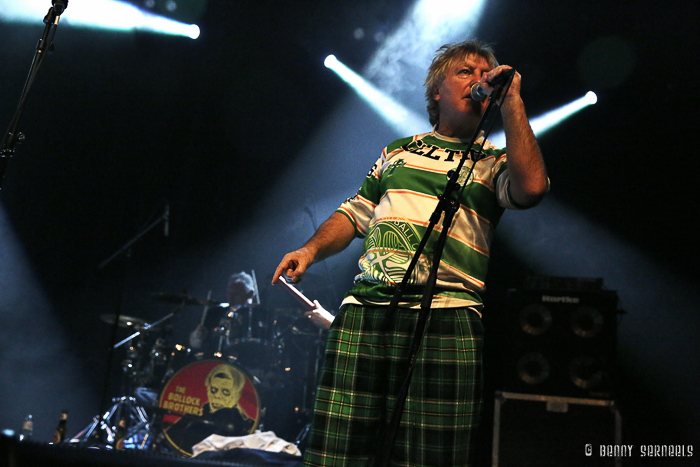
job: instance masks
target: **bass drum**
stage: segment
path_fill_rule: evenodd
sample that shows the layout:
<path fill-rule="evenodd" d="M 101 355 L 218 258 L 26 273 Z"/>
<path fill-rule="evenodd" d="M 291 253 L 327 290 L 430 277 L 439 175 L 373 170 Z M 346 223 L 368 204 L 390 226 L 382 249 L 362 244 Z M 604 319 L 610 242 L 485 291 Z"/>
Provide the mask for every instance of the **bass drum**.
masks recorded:
<path fill-rule="evenodd" d="M 213 434 L 225 436 L 242 436 L 253 433 L 259 424 L 261 413 L 261 404 L 253 379 L 240 367 L 219 359 L 210 359 L 192 363 L 175 372 L 165 384 L 159 398 L 159 407 L 163 413 L 162 428 L 165 439 L 176 451 L 187 456 L 193 456 L 192 446 Z"/>

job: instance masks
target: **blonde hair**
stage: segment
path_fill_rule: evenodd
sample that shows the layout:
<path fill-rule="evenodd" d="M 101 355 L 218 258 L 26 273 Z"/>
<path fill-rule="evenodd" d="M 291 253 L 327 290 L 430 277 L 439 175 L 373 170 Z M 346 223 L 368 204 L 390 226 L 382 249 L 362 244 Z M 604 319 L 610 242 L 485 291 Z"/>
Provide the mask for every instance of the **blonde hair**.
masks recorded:
<path fill-rule="evenodd" d="M 462 60 L 470 55 L 476 55 L 484 58 L 492 69 L 498 66 L 498 62 L 491 47 L 475 39 L 473 40 L 468 40 L 455 44 L 448 44 L 444 45 L 437 50 L 428 71 L 427 77 L 425 81 L 425 94 L 427 102 L 427 109 L 431 125 L 435 125 L 439 123 L 439 110 L 437 102 L 433 96 L 435 88 L 440 84 L 445 77 L 449 69 L 456 60 Z"/>

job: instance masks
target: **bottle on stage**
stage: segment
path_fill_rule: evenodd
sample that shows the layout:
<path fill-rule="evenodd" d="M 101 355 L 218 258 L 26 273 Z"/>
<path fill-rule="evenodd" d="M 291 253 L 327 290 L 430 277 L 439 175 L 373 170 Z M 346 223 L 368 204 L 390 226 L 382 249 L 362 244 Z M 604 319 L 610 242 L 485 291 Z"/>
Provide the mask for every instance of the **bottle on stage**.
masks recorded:
<path fill-rule="evenodd" d="M 54 432 L 52 440 L 52 444 L 56 444 L 61 443 L 65 440 L 66 430 L 68 411 L 64 409 L 61 414 L 57 428 Z"/>
<path fill-rule="evenodd" d="M 124 450 L 124 444 L 126 432 L 126 422 L 125 418 L 121 417 L 115 430 L 114 447 L 115 450 Z"/>
<path fill-rule="evenodd" d="M 22 424 L 22 427 L 20 432 L 19 439 L 21 441 L 29 440 L 31 438 L 33 431 L 33 418 L 30 413 L 24 420 Z"/>

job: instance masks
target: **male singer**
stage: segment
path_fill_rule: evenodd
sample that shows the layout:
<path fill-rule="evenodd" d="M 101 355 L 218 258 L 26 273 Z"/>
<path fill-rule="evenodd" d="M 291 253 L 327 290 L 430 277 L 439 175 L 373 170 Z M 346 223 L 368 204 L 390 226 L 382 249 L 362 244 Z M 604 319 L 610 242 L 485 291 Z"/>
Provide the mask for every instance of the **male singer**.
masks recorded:
<path fill-rule="evenodd" d="M 500 74 L 511 67 L 499 66 L 491 49 L 475 40 L 443 46 L 433 60 L 425 83 L 428 114 L 434 131 L 398 140 L 385 148 L 355 196 L 345 201 L 303 247 L 286 255 L 277 268 L 273 283 L 283 274 L 295 281 L 300 279 L 310 265 L 346 248 L 355 237 L 364 238 L 364 251 L 359 263 L 361 271 L 331 326 L 315 405 L 313 425 L 304 459 L 307 466 L 348 466 L 369 465 L 381 440 L 382 427 L 391 415 L 405 371 L 422 293 L 432 259 L 432 251 L 441 228 L 439 223 L 422 254 L 401 302 L 389 323 L 385 323 L 387 307 L 419 242 L 448 179 L 447 172 L 457 167 L 460 158 L 467 157 L 460 182 L 464 186 L 440 264 L 432 306 L 432 316 L 411 382 L 402 420 L 391 455 L 393 465 L 428 466 L 470 466 L 470 440 L 480 420 L 482 375 L 481 360 L 483 333 L 481 300 L 493 231 L 505 209 L 525 209 L 536 205 L 549 189 L 544 161 L 528 121 L 520 94 L 521 75 L 516 73 L 501 106 L 507 149 L 498 149 L 480 135 L 474 150 L 483 152 L 470 177 L 466 178 L 473 159 L 467 146 L 489 102 L 474 101 L 470 91 L 475 83 L 488 93 L 493 90 Z"/>

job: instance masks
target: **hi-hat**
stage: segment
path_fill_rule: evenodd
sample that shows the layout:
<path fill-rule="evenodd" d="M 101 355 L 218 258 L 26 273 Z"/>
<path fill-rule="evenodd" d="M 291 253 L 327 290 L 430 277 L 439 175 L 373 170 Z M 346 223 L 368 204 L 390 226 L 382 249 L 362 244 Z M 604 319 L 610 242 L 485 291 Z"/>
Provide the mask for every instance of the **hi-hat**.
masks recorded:
<path fill-rule="evenodd" d="M 119 315 L 118 326 L 120 327 L 137 328 L 141 328 L 148 323 L 144 320 L 139 318 L 123 315 Z M 115 324 L 116 314 L 106 314 L 100 315 L 100 319 L 105 322 L 112 325 Z"/>

